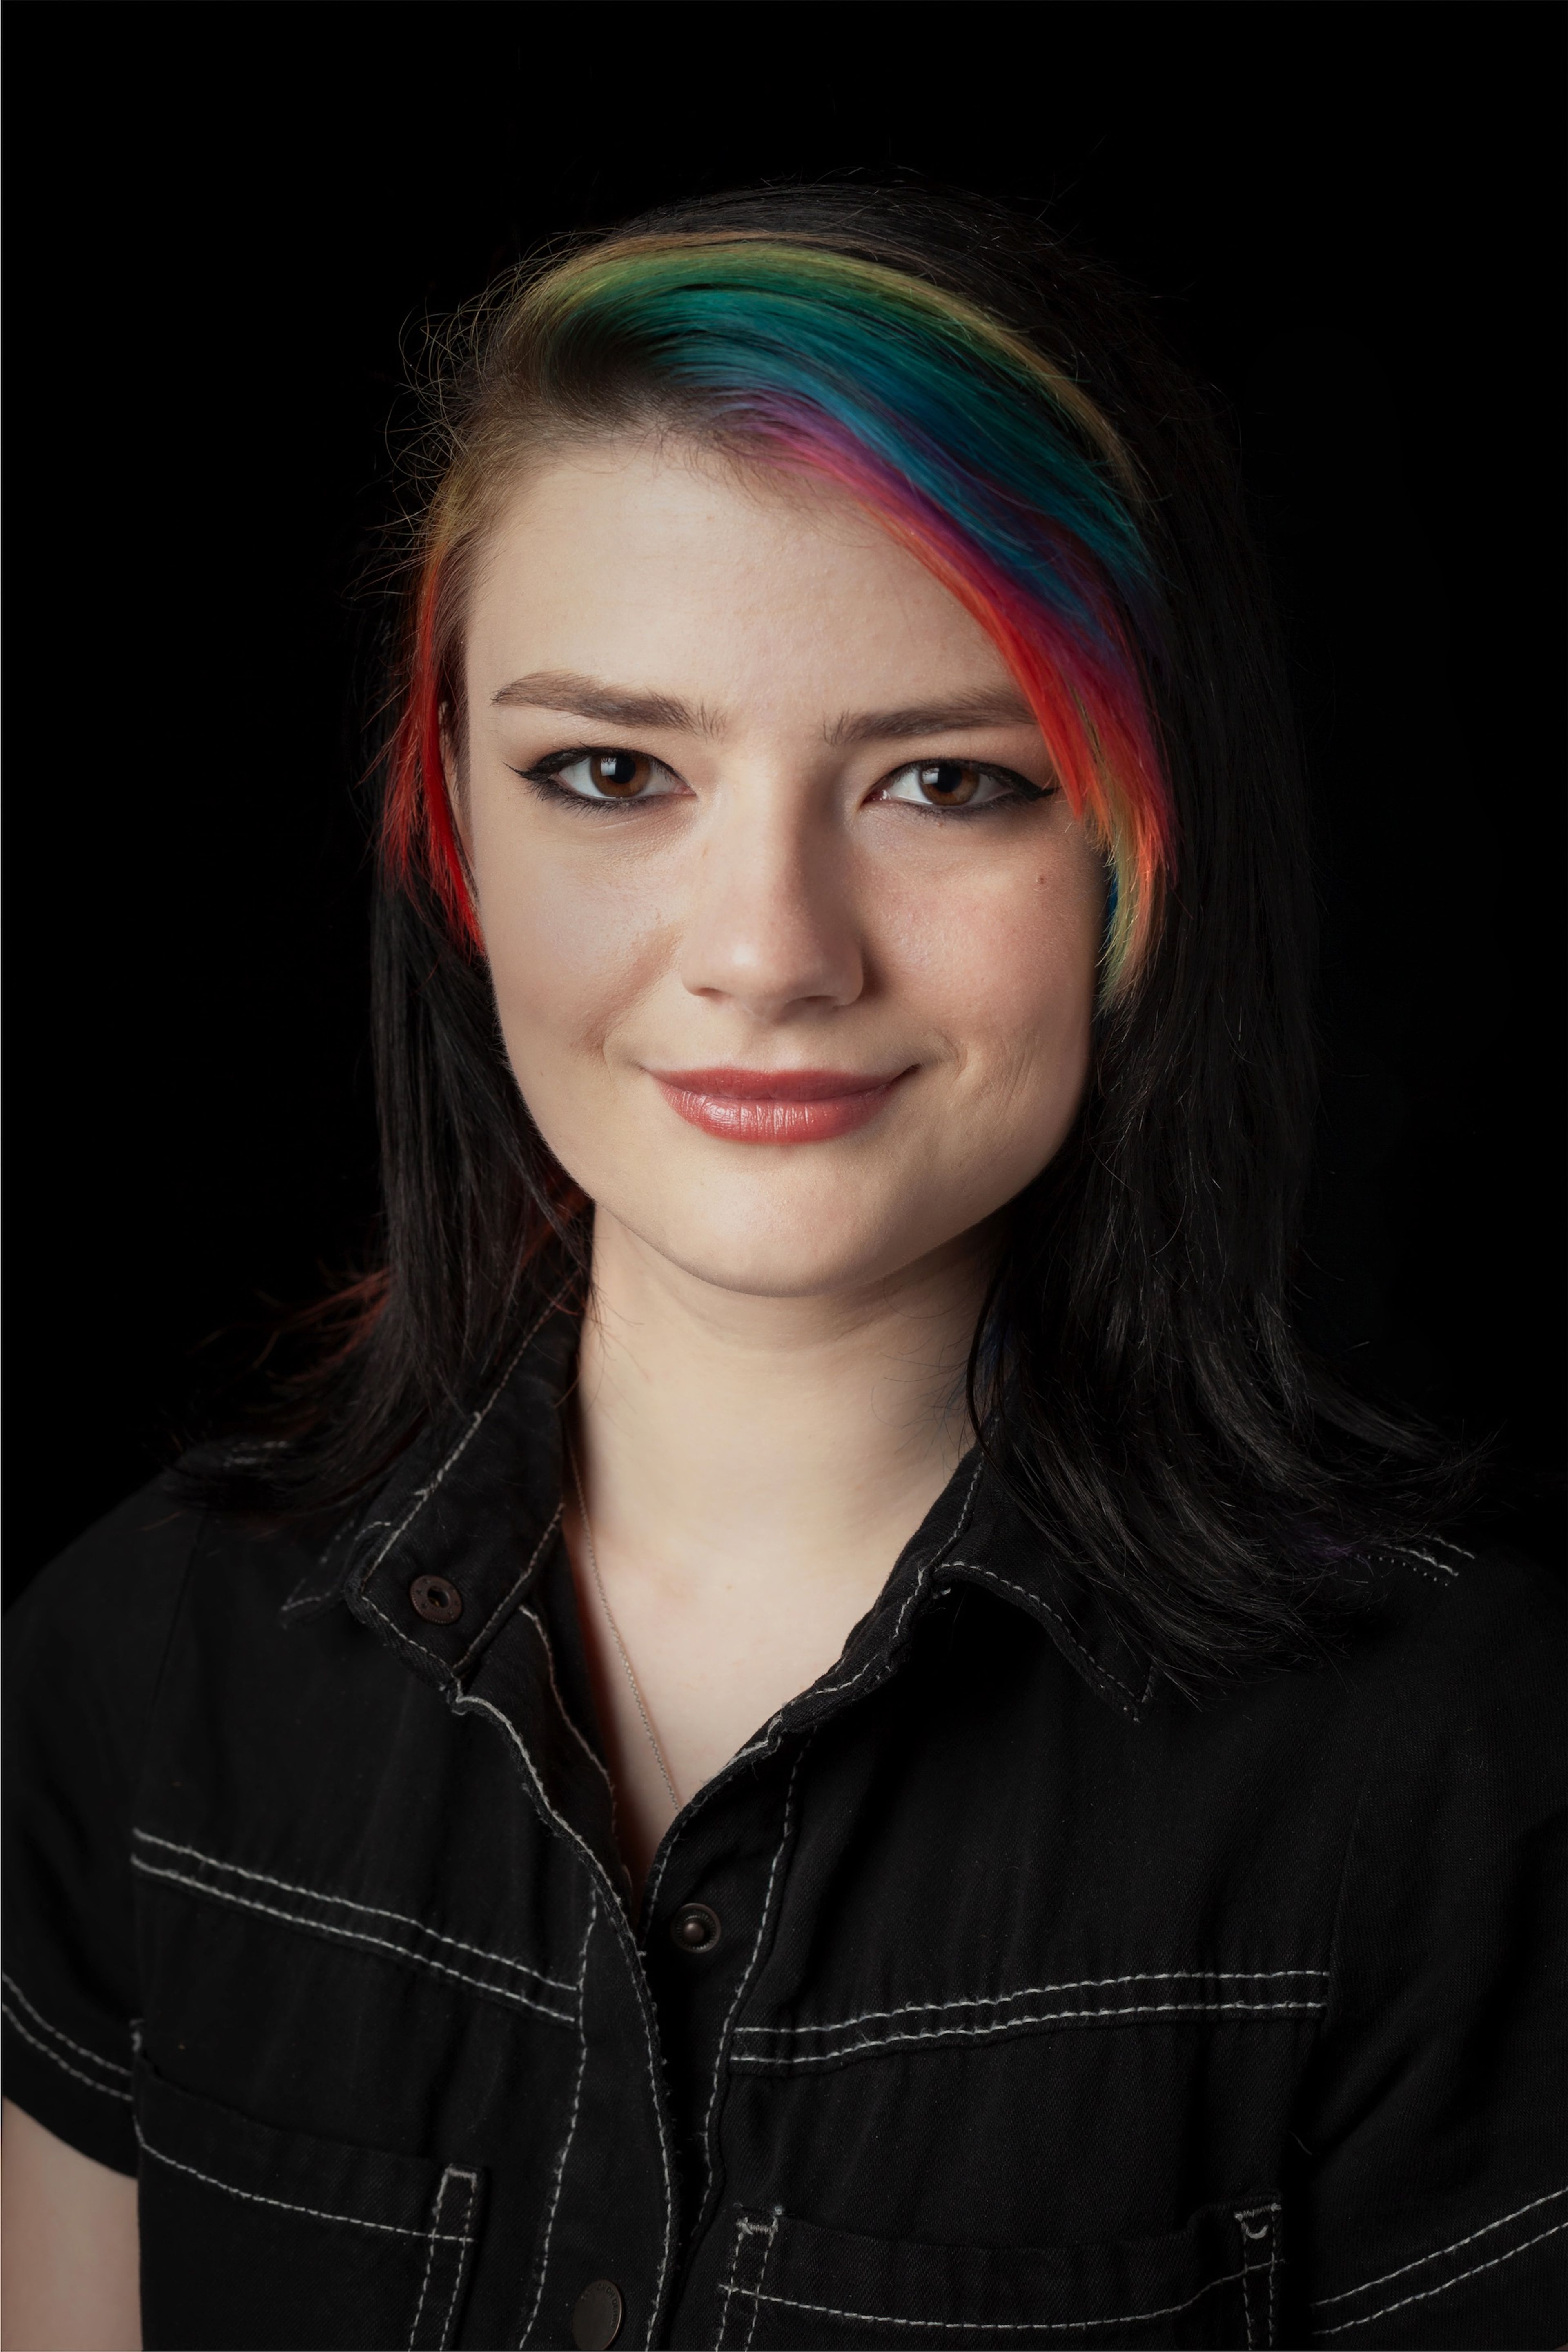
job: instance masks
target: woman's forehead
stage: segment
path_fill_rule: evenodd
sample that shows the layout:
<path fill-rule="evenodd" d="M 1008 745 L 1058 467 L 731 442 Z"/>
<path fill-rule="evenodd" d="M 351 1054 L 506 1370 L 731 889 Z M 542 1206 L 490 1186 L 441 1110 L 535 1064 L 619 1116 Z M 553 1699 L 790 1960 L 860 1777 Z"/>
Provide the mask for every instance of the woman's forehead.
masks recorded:
<path fill-rule="evenodd" d="M 927 702 L 932 691 L 1012 693 L 1008 672 L 991 639 L 940 582 L 843 493 L 682 448 L 636 441 L 564 452 L 530 468 L 498 517 L 474 583 L 468 650 L 470 694 L 488 703 L 520 677 L 544 671 L 681 683 L 706 703 L 720 679 L 749 698 L 811 678 L 824 696 Z"/>

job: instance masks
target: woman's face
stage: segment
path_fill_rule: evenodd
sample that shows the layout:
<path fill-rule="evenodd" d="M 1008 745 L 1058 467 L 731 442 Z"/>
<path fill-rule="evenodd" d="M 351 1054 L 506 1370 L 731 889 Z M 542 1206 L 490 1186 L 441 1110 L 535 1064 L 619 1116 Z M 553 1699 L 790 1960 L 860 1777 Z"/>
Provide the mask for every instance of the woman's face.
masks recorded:
<path fill-rule="evenodd" d="M 888 1279 L 979 1227 L 1047 1163 L 1069 1128 L 1085 1081 L 1104 895 L 1102 863 L 1056 789 L 1042 738 L 998 654 L 951 594 L 844 499 L 681 450 L 610 442 L 542 464 L 520 488 L 488 544 L 470 605 L 461 817 L 506 1045 L 522 1096 L 550 1148 L 598 1208 L 666 1260 L 731 1292 L 804 1297 Z"/>

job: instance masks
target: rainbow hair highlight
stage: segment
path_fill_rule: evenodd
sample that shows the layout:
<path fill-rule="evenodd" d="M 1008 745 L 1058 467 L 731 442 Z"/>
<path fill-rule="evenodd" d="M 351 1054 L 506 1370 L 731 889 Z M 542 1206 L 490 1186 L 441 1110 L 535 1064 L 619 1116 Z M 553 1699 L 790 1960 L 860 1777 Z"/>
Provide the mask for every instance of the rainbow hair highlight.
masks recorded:
<path fill-rule="evenodd" d="M 395 744 L 384 845 L 395 877 L 426 877 L 458 937 L 479 943 L 443 771 L 440 730 L 458 615 L 451 592 L 453 553 L 483 529 L 487 467 L 539 432 L 578 435 L 655 416 L 745 459 L 824 480 L 855 501 L 950 591 L 991 638 L 1032 709 L 1070 806 L 1101 848 L 1110 872 L 1102 996 L 1113 998 L 1145 962 L 1175 851 L 1169 787 L 1149 716 L 1146 671 L 1159 660 L 1158 599 L 1137 477 L 1111 426 L 1069 376 L 984 310 L 925 279 L 808 241 L 719 232 L 614 239 L 547 269 L 508 300 L 479 369 L 478 416 L 430 509 L 414 608 L 408 692 Z"/>

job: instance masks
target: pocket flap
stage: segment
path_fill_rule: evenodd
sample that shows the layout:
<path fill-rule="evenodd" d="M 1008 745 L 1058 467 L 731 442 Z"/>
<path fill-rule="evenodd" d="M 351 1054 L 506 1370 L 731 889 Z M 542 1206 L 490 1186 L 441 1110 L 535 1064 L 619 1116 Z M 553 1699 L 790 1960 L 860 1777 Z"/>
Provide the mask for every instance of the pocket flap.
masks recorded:
<path fill-rule="evenodd" d="M 1114 2242 L 1026 2248 L 927 2244 L 855 2237 L 777 2213 L 746 2211 L 738 2216 L 721 2298 L 721 2347 L 785 2347 L 1104 2344 L 1160 2347 L 1269 2346 L 1273 2341 L 1279 2249 L 1278 2206 L 1263 2202 L 1201 2210 L 1180 2232 Z"/>

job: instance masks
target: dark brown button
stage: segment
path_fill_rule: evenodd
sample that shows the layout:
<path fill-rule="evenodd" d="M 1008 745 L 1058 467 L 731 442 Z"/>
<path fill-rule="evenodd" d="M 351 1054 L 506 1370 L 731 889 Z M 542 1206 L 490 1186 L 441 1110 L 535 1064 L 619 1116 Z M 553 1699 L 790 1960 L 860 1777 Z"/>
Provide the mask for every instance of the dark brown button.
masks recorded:
<path fill-rule="evenodd" d="M 451 1581 L 438 1575 L 423 1575 L 414 1580 L 409 1588 L 409 1599 L 416 1612 L 422 1618 L 436 1624 L 448 1624 L 457 1621 L 462 1613 L 463 1602 L 460 1591 Z"/>
<path fill-rule="evenodd" d="M 572 2315 L 572 2338 L 579 2352 L 601 2352 L 614 2344 L 620 2330 L 624 2315 L 623 2298 L 616 2284 L 606 2279 L 591 2282 L 577 2297 Z"/>
<path fill-rule="evenodd" d="M 721 1937 L 721 1924 L 718 1915 L 706 1905 L 692 1903 L 682 1906 L 674 1913 L 669 1924 L 669 1935 L 678 1948 L 687 1952 L 700 1953 L 710 1951 Z"/>

